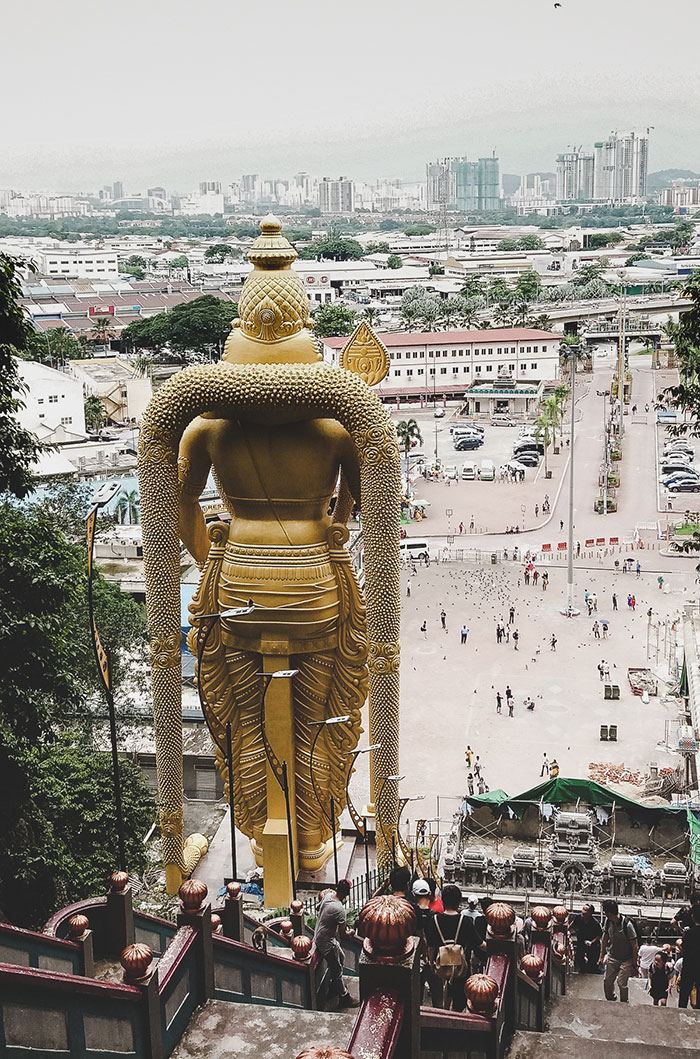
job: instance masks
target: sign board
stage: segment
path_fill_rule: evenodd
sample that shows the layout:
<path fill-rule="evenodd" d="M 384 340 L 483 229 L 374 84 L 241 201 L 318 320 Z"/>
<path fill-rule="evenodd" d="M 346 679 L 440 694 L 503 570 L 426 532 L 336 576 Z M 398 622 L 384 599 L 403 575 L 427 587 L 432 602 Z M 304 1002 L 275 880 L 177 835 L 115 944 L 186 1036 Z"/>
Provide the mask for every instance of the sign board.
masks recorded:
<path fill-rule="evenodd" d="M 109 305 L 107 306 L 90 306 L 88 309 L 88 314 L 91 318 L 92 316 L 109 315 L 114 316 L 115 312 L 115 305 Z"/>

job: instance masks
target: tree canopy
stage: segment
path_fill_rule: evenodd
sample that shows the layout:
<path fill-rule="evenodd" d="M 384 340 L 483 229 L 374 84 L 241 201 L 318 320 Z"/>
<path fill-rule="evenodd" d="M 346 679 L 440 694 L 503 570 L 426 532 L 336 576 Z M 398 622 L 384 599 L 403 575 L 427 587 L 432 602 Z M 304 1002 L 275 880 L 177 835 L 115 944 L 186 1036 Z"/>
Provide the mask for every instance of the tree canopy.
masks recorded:
<path fill-rule="evenodd" d="M 667 389 L 665 393 L 673 407 L 681 411 L 689 411 L 690 421 L 679 424 L 672 428 L 673 432 L 695 436 L 700 436 L 700 271 L 693 271 L 682 291 L 683 295 L 692 300 L 692 307 L 679 315 L 679 322 L 670 328 L 674 342 L 679 374 L 679 385 Z"/>
<path fill-rule="evenodd" d="M 87 557 L 84 545 L 67 537 L 83 530 L 90 489 L 76 485 L 51 489 L 41 503 L 21 505 L 6 499 L 0 507 L 0 654 L 4 660 L 0 672 L 0 848 L 0 908 L 16 923 L 35 924 L 48 915 L 58 902 L 85 894 L 86 880 L 114 863 L 112 787 L 100 779 L 106 767 L 91 745 L 90 731 L 103 723 L 105 713 L 90 633 L 87 602 Z M 146 658 L 145 618 L 140 607 L 97 573 L 94 584 L 95 615 L 103 640 L 112 651 L 118 706 L 129 697 L 123 693 L 131 668 L 126 665 L 126 656 Z M 80 730 L 80 744 L 71 757 L 90 778 L 83 787 L 85 823 L 95 815 L 100 819 L 100 842 L 82 841 L 73 831 L 76 813 L 65 809 L 77 796 L 69 783 L 47 795 L 48 770 L 55 767 L 62 729 Z M 153 805 L 143 790 L 134 803 L 124 795 L 127 831 L 143 837 L 143 805 Z M 143 851 L 133 847 L 130 863 L 136 871 L 143 866 Z M 142 790 L 140 777 L 134 778 L 135 790 Z M 93 784 L 89 799 L 84 792 Z"/>
<path fill-rule="evenodd" d="M 9 492 L 19 497 L 25 496 L 32 486 L 30 467 L 35 462 L 40 450 L 40 444 L 34 435 L 22 428 L 16 418 L 17 411 L 23 406 L 22 399 L 24 388 L 18 373 L 16 359 L 27 348 L 32 332 L 31 326 L 22 313 L 19 303 L 20 291 L 15 260 L 0 252 L 0 495 Z"/>
<path fill-rule="evenodd" d="M 134 321 L 125 328 L 121 336 L 122 346 L 128 350 L 148 350 L 159 356 L 167 345 L 174 359 L 184 362 L 188 354 L 201 353 L 211 356 L 220 353 L 229 334 L 232 320 L 238 315 L 237 304 L 211 295 L 204 295 L 189 302 L 184 302 L 165 312 Z"/>
<path fill-rule="evenodd" d="M 341 304 L 330 303 L 319 307 L 313 314 L 313 332 L 319 337 L 328 337 L 345 336 L 351 334 L 356 324 L 356 312 Z"/>
<path fill-rule="evenodd" d="M 323 239 L 316 240 L 307 246 L 298 250 L 300 259 L 333 260 L 339 261 L 348 260 L 358 260 L 365 256 L 366 251 L 355 239 L 343 237 L 337 234 L 331 234 Z"/>

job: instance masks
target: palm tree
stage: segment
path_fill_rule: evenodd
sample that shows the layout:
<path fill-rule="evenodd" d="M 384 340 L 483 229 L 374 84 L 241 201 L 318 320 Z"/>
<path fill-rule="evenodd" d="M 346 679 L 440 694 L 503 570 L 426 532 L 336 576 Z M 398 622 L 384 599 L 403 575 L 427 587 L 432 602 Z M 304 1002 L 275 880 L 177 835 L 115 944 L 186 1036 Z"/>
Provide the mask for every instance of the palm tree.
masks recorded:
<path fill-rule="evenodd" d="M 106 316 L 101 316 L 94 319 L 91 331 L 95 344 L 105 346 L 115 337 L 115 333 L 112 320 Z"/>
<path fill-rule="evenodd" d="M 544 402 L 544 411 L 548 417 L 550 426 L 552 430 L 552 441 L 555 448 L 557 444 L 556 431 L 561 428 L 561 422 L 563 418 L 563 409 L 562 404 L 556 395 L 556 391 Z M 557 387 L 557 390 L 562 389 L 565 395 L 568 394 L 568 389 L 564 387 Z"/>
<path fill-rule="evenodd" d="M 401 421 L 397 424 L 396 429 L 397 437 L 400 445 L 403 446 L 406 460 L 406 475 L 408 478 L 409 456 L 409 451 L 413 442 L 422 443 L 422 436 L 417 421 L 412 418 L 406 421 Z"/>
<path fill-rule="evenodd" d="M 550 428 L 552 424 L 549 411 L 546 406 L 535 421 L 535 436 L 538 441 L 542 439 L 544 447 L 544 459 L 545 477 L 548 478 L 548 464 L 547 459 L 550 440 Z"/>
<path fill-rule="evenodd" d="M 511 306 L 511 315 L 514 325 L 525 326 L 528 320 L 530 311 L 530 306 L 528 302 L 523 300 L 520 300 Z"/>
<path fill-rule="evenodd" d="M 104 415 L 104 410 L 101 401 L 96 395 L 92 394 L 87 397 L 84 402 L 84 406 L 85 424 L 88 431 L 93 433 L 98 431 L 102 426 Z"/>
<path fill-rule="evenodd" d="M 381 315 L 379 309 L 373 306 L 369 306 L 362 311 L 362 319 L 364 319 L 370 327 L 380 324 L 381 320 Z"/>
<path fill-rule="evenodd" d="M 135 489 L 130 491 L 123 490 L 119 493 L 117 505 L 117 514 L 120 523 L 137 524 L 140 520 L 140 498 L 138 490 Z"/>
<path fill-rule="evenodd" d="M 551 329 L 551 319 L 549 315 L 544 313 L 531 317 L 528 321 L 528 326 L 533 328 L 547 331 Z"/>
<path fill-rule="evenodd" d="M 568 364 L 570 372 L 571 386 L 571 415 L 569 465 L 569 489 L 567 577 L 567 605 L 566 614 L 571 617 L 576 613 L 573 600 L 574 588 L 573 559 L 573 525 L 574 503 L 574 450 L 575 428 L 575 383 L 578 364 L 584 355 L 580 339 L 577 335 L 565 335 L 560 344 L 560 360 Z"/>
<path fill-rule="evenodd" d="M 440 303 L 440 311 L 439 318 L 448 331 L 463 315 L 465 306 L 464 301 L 460 296 L 453 296 L 447 298 Z"/>

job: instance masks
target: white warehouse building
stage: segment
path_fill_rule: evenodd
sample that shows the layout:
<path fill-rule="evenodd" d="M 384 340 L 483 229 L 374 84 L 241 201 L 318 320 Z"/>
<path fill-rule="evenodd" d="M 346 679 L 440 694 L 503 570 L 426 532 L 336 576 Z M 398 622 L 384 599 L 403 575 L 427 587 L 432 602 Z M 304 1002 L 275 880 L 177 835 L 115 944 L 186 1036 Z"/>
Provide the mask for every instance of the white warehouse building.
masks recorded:
<path fill-rule="evenodd" d="M 387 377 L 373 389 L 385 401 L 417 400 L 421 403 L 438 399 L 461 399 L 469 396 L 468 391 L 474 387 L 496 382 L 500 376 L 509 376 L 518 387 L 524 386 L 535 398 L 541 391 L 540 384 L 556 381 L 558 375 L 560 334 L 528 328 L 506 328 L 483 330 L 406 333 L 383 333 L 379 336 L 389 352 L 391 363 Z M 337 363 L 339 353 L 348 341 L 346 337 L 323 339 L 326 361 Z M 531 402 L 528 397 L 522 410 L 530 410 Z"/>

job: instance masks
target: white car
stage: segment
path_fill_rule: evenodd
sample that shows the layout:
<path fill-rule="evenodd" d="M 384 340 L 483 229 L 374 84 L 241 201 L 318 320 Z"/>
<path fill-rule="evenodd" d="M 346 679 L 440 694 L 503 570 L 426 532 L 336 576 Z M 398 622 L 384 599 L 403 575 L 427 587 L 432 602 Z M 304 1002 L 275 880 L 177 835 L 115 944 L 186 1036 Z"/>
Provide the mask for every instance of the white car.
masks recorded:
<path fill-rule="evenodd" d="M 457 480 L 459 476 L 457 467 L 453 465 L 444 467 L 443 475 L 445 479 Z"/>
<path fill-rule="evenodd" d="M 445 415 L 445 409 L 443 408 L 436 408 L 434 411 L 434 418 L 443 418 Z"/>

